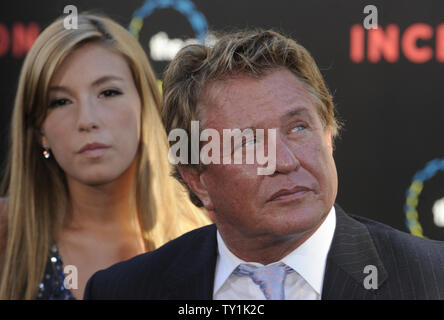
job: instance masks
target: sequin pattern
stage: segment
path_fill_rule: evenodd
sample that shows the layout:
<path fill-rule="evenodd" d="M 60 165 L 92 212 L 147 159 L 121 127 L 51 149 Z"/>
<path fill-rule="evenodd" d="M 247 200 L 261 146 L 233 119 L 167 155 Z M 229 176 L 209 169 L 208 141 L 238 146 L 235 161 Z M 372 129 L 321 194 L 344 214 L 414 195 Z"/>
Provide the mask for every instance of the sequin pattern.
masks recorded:
<path fill-rule="evenodd" d="M 39 289 L 37 297 L 38 300 L 75 300 L 75 299 L 70 290 L 64 287 L 64 279 L 65 277 L 63 269 L 63 263 L 58 251 L 56 244 L 53 244 L 51 247 L 47 262 L 43 279 L 39 285 Z"/>

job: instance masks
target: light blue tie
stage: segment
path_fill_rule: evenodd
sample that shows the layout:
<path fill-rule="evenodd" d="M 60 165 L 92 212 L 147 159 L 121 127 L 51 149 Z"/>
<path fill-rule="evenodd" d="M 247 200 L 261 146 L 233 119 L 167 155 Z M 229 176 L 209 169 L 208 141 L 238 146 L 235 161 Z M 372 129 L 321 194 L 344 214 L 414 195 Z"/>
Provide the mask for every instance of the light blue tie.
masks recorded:
<path fill-rule="evenodd" d="M 282 263 L 278 263 L 267 266 L 261 267 L 250 266 L 245 264 L 240 264 L 232 273 L 239 275 L 248 276 L 252 279 L 254 283 L 258 285 L 264 294 L 267 300 L 281 300 L 285 299 L 284 284 L 285 279 L 287 274 L 295 271 L 288 266 Z"/>

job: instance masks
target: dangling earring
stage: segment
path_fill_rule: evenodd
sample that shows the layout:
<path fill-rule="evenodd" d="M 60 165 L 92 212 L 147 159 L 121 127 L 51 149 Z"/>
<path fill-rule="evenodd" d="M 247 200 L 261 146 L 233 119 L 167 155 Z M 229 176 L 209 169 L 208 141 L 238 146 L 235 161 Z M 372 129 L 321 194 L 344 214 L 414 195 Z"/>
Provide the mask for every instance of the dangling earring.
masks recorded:
<path fill-rule="evenodd" d="M 51 154 L 49 150 L 50 149 L 44 148 L 43 155 L 45 159 L 46 159 L 50 158 Z"/>

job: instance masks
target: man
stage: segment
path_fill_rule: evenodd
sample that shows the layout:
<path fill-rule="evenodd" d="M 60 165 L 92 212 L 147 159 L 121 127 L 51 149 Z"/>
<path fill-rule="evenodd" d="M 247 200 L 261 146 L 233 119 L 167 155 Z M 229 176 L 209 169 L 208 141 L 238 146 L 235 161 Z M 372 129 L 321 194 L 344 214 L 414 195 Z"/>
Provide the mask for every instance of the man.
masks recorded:
<path fill-rule="evenodd" d="M 346 214 L 335 202 L 337 191 L 337 175 L 333 154 L 333 141 L 340 127 L 335 118 L 332 98 L 312 57 L 301 45 L 275 32 L 258 30 L 225 35 L 212 47 L 193 45 L 182 49 L 167 69 L 164 81 L 163 119 L 167 130 L 181 129 L 192 136 L 192 121 L 199 121 L 200 129 L 212 128 L 221 134 L 228 129 L 262 129 L 272 133 L 262 139 L 255 135 L 234 146 L 231 155 L 238 149 L 245 156 L 255 147 L 264 147 L 276 162 L 271 174 L 258 174 L 257 168 L 266 166 L 257 162 L 236 164 L 225 161 L 214 161 L 206 164 L 183 161 L 176 166 L 176 176 L 188 187 L 193 201 L 211 212 L 215 224 L 191 232 L 150 253 L 145 254 L 97 273 L 91 278 L 85 291 L 86 299 L 117 299 L 122 298 L 155 299 L 444 299 L 444 243 L 414 237 L 373 221 Z M 204 138 L 201 147 L 214 142 Z"/>

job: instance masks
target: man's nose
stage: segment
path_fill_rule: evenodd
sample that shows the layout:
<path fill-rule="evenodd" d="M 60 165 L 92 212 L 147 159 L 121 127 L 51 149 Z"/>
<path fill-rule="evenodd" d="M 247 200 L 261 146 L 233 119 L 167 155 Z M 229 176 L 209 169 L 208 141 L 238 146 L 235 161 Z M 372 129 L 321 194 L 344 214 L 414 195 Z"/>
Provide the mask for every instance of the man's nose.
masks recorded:
<path fill-rule="evenodd" d="M 92 98 L 84 98 L 79 101 L 78 106 L 78 122 L 77 126 L 79 131 L 84 131 L 88 132 L 94 129 L 99 128 L 99 119 L 97 113 L 97 107 Z"/>
<path fill-rule="evenodd" d="M 276 172 L 284 173 L 288 173 L 297 169 L 300 165 L 299 161 L 292 150 L 288 142 L 280 134 L 276 134 Z"/>

